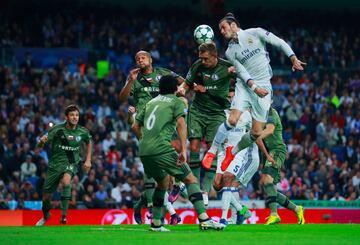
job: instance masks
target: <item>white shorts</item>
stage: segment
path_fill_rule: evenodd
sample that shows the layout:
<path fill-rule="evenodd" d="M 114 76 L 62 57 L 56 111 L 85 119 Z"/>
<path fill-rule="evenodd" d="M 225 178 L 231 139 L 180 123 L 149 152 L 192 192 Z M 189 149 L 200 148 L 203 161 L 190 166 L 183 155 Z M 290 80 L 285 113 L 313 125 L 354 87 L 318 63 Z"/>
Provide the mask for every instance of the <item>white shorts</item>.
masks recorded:
<path fill-rule="evenodd" d="M 233 174 L 240 183 L 244 186 L 246 186 L 258 169 L 259 165 L 259 154 L 257 145 L 254 143 L 249 147 L 237 153 L 233 161 L 231 162 L 226 171 Z M 221 150 L 218 154 L 217 161 L 217 167 L 216 174 L 223 174 L 223 171 L 221 169 L 221 164 L 225 156 L 225 151 Z"/>
<path fill-rule="evenodd" d="M 243 112 L 248 109 L 251 109 L 251 114 L 254 119 L 260 122 L 266 122 L 267 120 L 269 110 L 271 105 L 272 95 L 272 90 L 271 86 L 261 87 L 265 89 L 270 93 L 263 98 L 261 98 L 248 88 L 245 88 L 244 84 L 237 81 L 235 89 L 235 95 L 232 101 L 230 109 L 235 109 Z"/>

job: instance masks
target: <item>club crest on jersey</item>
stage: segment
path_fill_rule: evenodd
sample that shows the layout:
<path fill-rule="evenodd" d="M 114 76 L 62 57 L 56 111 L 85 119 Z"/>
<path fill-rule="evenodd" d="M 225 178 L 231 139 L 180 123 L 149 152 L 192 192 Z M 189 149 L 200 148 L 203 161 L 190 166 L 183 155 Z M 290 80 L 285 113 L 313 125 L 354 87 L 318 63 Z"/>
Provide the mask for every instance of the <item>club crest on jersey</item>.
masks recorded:
<path fill-rule="evenodd" d="M 158 81 L 160 80 L 162 76 L 161 75 L 157 75 L 156 78 L 157 82 Z"/>
<path fill-rule="evenodd" d="M 219 76 L 217 74 L 213 74 L 211 77 L 211 79 L 215 81 L 219 79 Z"/>
<path fill-rule="evenodd" d="M 81 140 L 81 136 L 76 136 L 75 140 L 78 142 L 82 141 Z"/>
<path fill-rule="evenodd" d="M 252 38 L 248 38 L 248 42 L 250 46 L 251 45 L 253 44 L 253 39 Z"/>

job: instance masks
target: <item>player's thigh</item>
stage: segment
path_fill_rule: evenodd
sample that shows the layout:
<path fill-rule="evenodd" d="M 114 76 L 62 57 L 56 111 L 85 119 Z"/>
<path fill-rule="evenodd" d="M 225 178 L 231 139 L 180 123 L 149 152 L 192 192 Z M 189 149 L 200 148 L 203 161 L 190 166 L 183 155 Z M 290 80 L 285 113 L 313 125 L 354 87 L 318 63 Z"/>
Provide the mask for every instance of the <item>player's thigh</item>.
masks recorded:
<path fill-rule="evenodd" d="M 153 184 L 157 181 L 160 182 L 164 180 L 166 178 L 167 174 L 163 169 L 159 168 L 154 160 L 156 160 L 156 158 L 152 156 L 147 156 L 149 157 L 140 157 L 143 164 L 144 170 L 144 181 L 145 185 Z"/>
<path fill-rule="evenodd" d="M 235 89 L 235 94 L 232 101 L 230 109 L 235 109 L 241 111 L 239 112 L 243 112 L 248 109 L 251 108 L 251 101 L 250 94 L 249 94 L 251 91 L 243 86 L 243 84 L 237 81 Z"/>
<path fill-rule="evenodd" d="M 44 186 L 43 187 L 43 192 L 46 193 L 53 193 L 57 188 L 62 177 L 64 172 L 59 170 L 55 168 L 51 168 L 51 166 L 48 170 L 47 175 L 45 178 Z"/>
<path fill-rule="evenodd" d="M 286 157 L 286 153 L 282 151 L 271 151 L 269 152 L 275 161 L 275 164 L 270 163 L 272 162 L 266 161 L 265 164 L 264 168 L 262 171 L 263 174 L 267 174 L 271 176 L 274 180 L 273 183 L 275 184 L 280 182 L 280 174 L 281 168 L 283 165 L 285 161 Z"/>
<path fill-rule="evenodd" d="M 264 123 L 268 120 L 267 119 L 272 100 L 272 89 L 269 87 L 262 87 L 264 88 L 269 92 L 266 96 L 262 98 L 256 95 L 257 94 L 252 95 L 251 100 L 251 112 L 252 116 L 256 121 Z"/>
<path fill-rule="evenodd" d="M 191 173 L 190 166 L 186 163 L 180 166 L 177 165 L 178 154 L 175 152 L 171 152 L 169 153 L 163 154 L 160 156 L 162 157 L 157 160 L 158 166 L 171 176 L 173 176 L 178 180 L 183 180 L 187 175 Z"/>
<path fill-rule="evenodd" d="M 253 161 L 254 156 L 253 155 L 255 145 L 251 145 L 251 146 L 237 153 L 234 159 L 230 164 L 227 170 L 226 171 L 231 173 L 235 175 L 237 179 L 241 179 L 246 171 L 250 168 Z"/>
<path fill-rule="evenodd" d="M 65 168 L 64 173 L 68 173 L 71 177 L 71 179 L 77 174 L 78 170 L 78 165 L 74 164 L 68 164 Z"/>
<path fill-rule="evenodd" d="M 187 119 L 188 137 L 189 141 L 191 139 L 202 139 L 203 137 L 203 130 L 204 126 L 203 121 L 204 120 L 203 116 L 196 108 L 192 107 L 189 110 L 188 118 Z"/>
<path fill-rule="evenodd" d="M 244 170 L 241 176 L 239 176 L 238 180 L 243 184 L 241 185 L 247 186 L 247 185 L 254 175 L 258 170 L 260 161 L 258 150 L 258 148 L 257 147 L 253 147 L 252 153 L 245 156 L 244 163 L 245 161 L 246 168 L 244 168 Z"/>
<path fill-rule="evenodd" d="M 206 142 L 212 142 L 216 134 L 219 127 L 226 119 L 225 113 L 224 112 L 220 112 L 218 113 L 205 116 L 206 120 L 205 134 L 204 137 Z"/>

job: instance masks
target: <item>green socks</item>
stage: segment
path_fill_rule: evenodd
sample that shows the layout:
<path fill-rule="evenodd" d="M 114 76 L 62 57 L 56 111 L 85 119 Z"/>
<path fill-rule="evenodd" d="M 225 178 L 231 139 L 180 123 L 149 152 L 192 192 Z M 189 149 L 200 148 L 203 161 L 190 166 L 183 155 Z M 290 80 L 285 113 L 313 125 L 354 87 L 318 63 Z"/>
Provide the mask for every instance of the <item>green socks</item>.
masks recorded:
<path fill-rule="evenodd" d="M 266 200 L 266 204 L 267 204 L 271 211 L 271 215 L 277 215 L 277 192 L 273 183 L 268 184 L 264 185 L 264 190 L 267 196 Z"/>
<path fill-rule="evenodd" d="M 163 217 L 165 212 L 164 207 L 164 198 L 166 190 L 164 189 L 156 188 L 154 192 L 153 199 L 153 218 L 152 223 L 156 226 L 160 226 L 161 224 L 161 220 Z"/>
<path fill-rule="evenodd" d="M 64 185 L 63 188 L 61 195 L 61 199 L 62 215 L 66 216 L 68 208 L 69 202 L 70 199 L 71 201 L 71 185 Z"/>

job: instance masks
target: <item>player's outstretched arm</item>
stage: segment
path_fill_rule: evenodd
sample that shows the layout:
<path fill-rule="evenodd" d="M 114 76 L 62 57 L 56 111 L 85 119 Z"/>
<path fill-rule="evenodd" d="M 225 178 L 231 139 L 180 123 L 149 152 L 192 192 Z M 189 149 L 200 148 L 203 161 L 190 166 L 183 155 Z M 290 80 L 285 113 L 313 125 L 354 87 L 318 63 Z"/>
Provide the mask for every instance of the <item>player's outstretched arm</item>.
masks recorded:
<path fill-rule="evenodd" d="M 189 85 L 184 82 L 178 87 L 177 94 L 177 95 L 181 96 L 185 96 L 185 95 L 189 90 L 190 89 Z"/>
<path fill-rule="evenodd" d="M 92 143 L 90 140 L 89 143 L 86 144 L 86 158 L 85 162 L 83 166 L 85 172 L 88 173 L 90 171 L 91 167 L 91 163 L 92 149 Z"/>
<path fill-rule="evenodd" d="M 126 82 L 125 86 L 124 86 L 120 92 L 119 96 L 119 100 L 122 102 L 125 102 L 128 98 L 130 95 L 131 89 L 134 83 L 137 78 L 138 74 L 140 70 L 140 68 L 136 68 L 131 70 Z"/>
<path fill-rule="evenodd" d="M 132 129 L 135 134 L 138 140 L 139 139 L 140 139 L 142 135 L 141 132 L 141 127 L 137 121 L 135 121 L 132 125 Z"/>
<path fill-rule="evenodd" d="M 305 66 L 308 64 L 297 59 L 296 55 L 292 55 L 290 58 L 290 59 L 292 63 L 292 71 L 298 70 L 300 71 L 304 70 L 304 66 Z"/>
<path fill-rule="evenodd" d="M 272 156 L 269 154 L 266 148 L 262 139 L 260 138 L 258 138 L 256 142 L 256 143 L 258 146 L 260 150 L 265 156 L 267 160 L 273 164 L 275 164 L 276 163 Z"/>
<path fill-rule="evenodd" d="M 179 117 L 177 121 L 177 130 L 180 141 L 180 150 L 179 157 L 177 163 L 177 165 L 183 165 L 186 161 L 187 154 L 186 151 L 186 145 L 187 133 L 185 119 L 184 117 Z"/>

